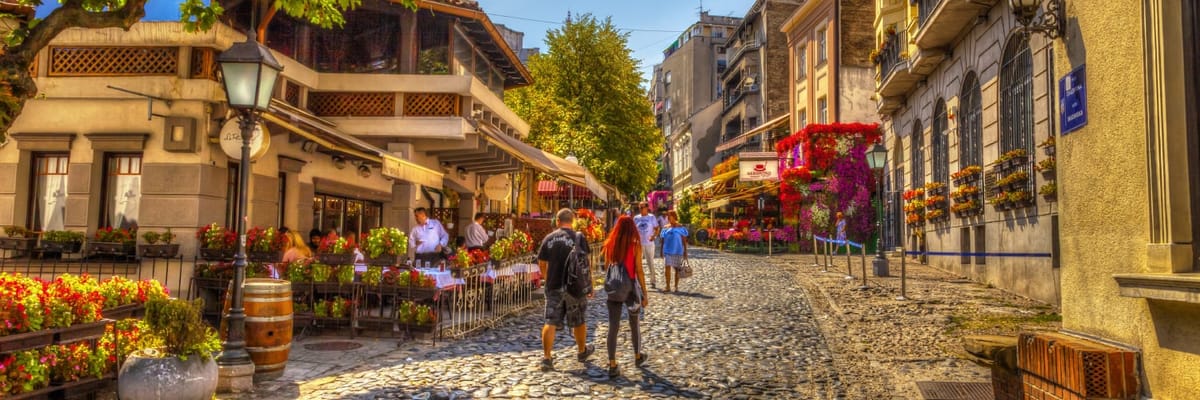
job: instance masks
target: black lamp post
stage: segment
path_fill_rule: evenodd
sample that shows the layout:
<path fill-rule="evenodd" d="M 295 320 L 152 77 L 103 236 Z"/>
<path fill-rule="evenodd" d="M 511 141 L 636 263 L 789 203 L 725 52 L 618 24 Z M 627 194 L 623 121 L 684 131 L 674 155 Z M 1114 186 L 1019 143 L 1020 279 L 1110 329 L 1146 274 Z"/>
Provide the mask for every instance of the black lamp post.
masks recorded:
<path fill-rule="evenodd" d="M 876 225 L 877 241 L 876 245 L 877 249 L 877 253 L 875 258 L 872 262 L 873 270 L 876 276 L 888 276 L 888 262 L 884 255 L 882 240 L 882 222 L 884 217 L 883 206 L 884 197 L 882 184 L 887 158 L 887 150 L 882 143 L 876 143 L 866 155 L 869 166 L 874 170 L 880 171 L 877 183 L 879 200 L 878 207 L 878 216 Z"/>
<path fill-rule="evenodd" d="M 230 309 L 226 317 L 228 329 L 222 353 L 216 361 L 223 366 L 252 366 L 252 362 L 245 348 L 245 317 L 242 288 L 245 278 L 246 258 L 246 229 L 247 185 L 250 173 L 250 145 L 260 112 L 268 110 L 276 80 L 283 66 L 275 59 L 267 48 L 256 41 L 238 42 L 218 56 L 229 107 L 237 111 L 240 118 L 239 124 L 242 142 L 238 186 L 237 230 L 238 234 L 238 248 L 234 259 L 235 275 L 230 295 L 231 299 Z"/>

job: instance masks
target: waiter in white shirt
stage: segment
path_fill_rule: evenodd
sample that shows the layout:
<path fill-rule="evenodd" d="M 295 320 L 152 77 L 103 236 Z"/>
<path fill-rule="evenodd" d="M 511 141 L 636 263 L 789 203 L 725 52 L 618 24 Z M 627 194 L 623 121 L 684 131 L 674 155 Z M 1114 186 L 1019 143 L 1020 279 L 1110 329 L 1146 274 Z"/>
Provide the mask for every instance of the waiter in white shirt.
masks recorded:
<path fill-rule="evenodd" d="M 467 227 L 465 244 L 469 250 L 484 249 L 484 246 L 490 237 L 482 224 L 484 217 L 484 213 L 476 213 L 474 216 L 473 223 Z"/>
<path fill-rule="evenodd" d="M 410 232 L 410 247 L 413 251 L 415 261 L 417 266 L 423 266 L 425 262 L 435 265 L 444 260 L 443 252 L 448 244 L 449 236 L 439 221 L 428 218 L 427 211 L 425 207 L 419 207 L 413 211 L 417 224 Z"/>

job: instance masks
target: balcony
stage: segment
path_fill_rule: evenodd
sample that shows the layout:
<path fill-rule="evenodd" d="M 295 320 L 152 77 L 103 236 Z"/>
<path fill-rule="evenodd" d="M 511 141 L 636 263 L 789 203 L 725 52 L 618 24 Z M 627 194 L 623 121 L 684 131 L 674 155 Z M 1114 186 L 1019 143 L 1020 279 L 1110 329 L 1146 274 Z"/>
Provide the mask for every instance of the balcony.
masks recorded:
<path fill-rule="evenodd" d="M 925 76 L 930 75 L 943 60 L 947 57 L 946 52 L 940 49 L 914 49 L 915 55 L 912 56 L 909 69 L 913 74 Z"/>
<path fill-rule="evenodd" d="M 882 116 L 890 115 L 897 110 L 900 109 L 903 104 L 903 97 L 899 96 L 893 97 L 884 97 L 879 100 L 877 106 L 877 113 Z"/>
<path fill-rule="evenodd" d="M 920 28 L 915 41 L 918 47 L 922 49 L 939 49 L 951 46 L 964 30 L 976 24 L 977 17 L 986 14 L 999 0 L 918 0 Z"/>
<path fill-rule="evenodd" d="M 877 78 L 879 84 L 877 92 L 883 97 L 892 97 L 904 95 L 913 89 L 924 76 L 914 74 L 910 71 L 908 47 L 905 32 L 902 31 L 889 36 L 888 42 L 879 54 L 879 74 Z"/>
<path fill-rule="evenodd" d="M 749 85 L 741 86 L 734 90 L 730 90 L 724 98 L 723 109 L 723 113 L 726 112 L 739 102 L 751 95 L 759 93 L 760 89 L 760 85 L 755 84 Z"/>

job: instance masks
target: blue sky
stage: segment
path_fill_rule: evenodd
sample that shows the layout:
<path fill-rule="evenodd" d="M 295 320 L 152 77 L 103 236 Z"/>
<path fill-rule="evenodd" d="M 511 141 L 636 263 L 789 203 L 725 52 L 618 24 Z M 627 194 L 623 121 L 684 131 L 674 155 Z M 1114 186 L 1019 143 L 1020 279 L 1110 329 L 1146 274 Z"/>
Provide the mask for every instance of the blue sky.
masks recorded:
<path fill-rule="evenodd" d="M 489 15 L 494 22 L 525 33 L 525 47 L 540 47 L 545 51 L 544 39 L 546 30 L 559 26 L 569 11 L 573 14 L 590 13 L 601 18 L 611 15 L 614 25 L 623 29 L 630 29 L 629 46 L 633 51 L 634 57 L 640 60 L 644 76 L 649 77 L 652 66 L 662 60 L 662 51 L 685 29 L 698 19 L 701 0 L 478 0 L 481 6 Z M 742 17 L 755 0 L 703 0 L 703 7 L 713 15 Z M 150 0 L 147 5 L 147 20 L 177 20 L 179 16 L 178 7 L 179 2 L 175 0 Z M 39 16 L 43 16 L 58 3 L 52 0 L 39 9 Z"/>

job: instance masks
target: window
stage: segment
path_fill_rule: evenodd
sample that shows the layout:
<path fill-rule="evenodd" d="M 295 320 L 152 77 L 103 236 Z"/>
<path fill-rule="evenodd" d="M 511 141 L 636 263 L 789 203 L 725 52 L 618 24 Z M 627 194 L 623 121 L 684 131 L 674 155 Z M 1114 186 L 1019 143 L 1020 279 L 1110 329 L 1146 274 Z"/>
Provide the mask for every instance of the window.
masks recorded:
<path fill-rule="evenodd" d="M 449 52 L 450 31 L 447 19 L 437 16 L 422 15 L 418 16 L 419 48 L 417 74 L 449 74 Z"/>
<path fill-rule="evenodd" d="M 949 185 L 949 155 L 947 131 L 948 124 L 945 100 L 939 99 L 935 107 L 933 119 L 932 134 L 932 163 L 933 181 Z"/>
<path fill-rule="evenodd" d="M 102 199 L 104 212 L 101 216 L 100 227 L 126 228 L 135 228 L 138 224 L 141 194 L 140 187 L 140 181 L 142 165 L 142 154 L 117 154 L 107 156 L 105 160 L 104 193 Z"/>
<path fill-rule="evenodd" d="M 336 230 L 341 234 L 366 232 L 381 225 L 382 205 L 376 202 L 353 199 L 329 194 L 317 194 L 314 198 L 314 229 L 319 229 L 323 231 Z"/>
<path fill-rule="evenodd" d="M 826 62 L 827 56 L 827 32 L 825 28 L 823 28 L 818 31 L 817 36 L 818 47 L 817 50 L 817 60 L 818 64 Z"/>
<path fill-rule="evenodd" d="M 964 81 L 960 98 L 959 114 L 960 114 L 958 130 L 959 134 L 959 169 L 969 166 L 982 166 L 982 124 L 981 93 L 980 84 L 974 72 L 968 74 Z"/>
<path fill-rule="evenodd" d="M 238 182 L 240 178 L 239 171 L 239 164 L 231 161 L 228 165 L 227 170 L 227 182 L 226 215 L 225 225 L 227 229 L 236 229 L 238 210 L 240 206 L 238 201 L 239 195 L 239 187 Z"/>
<path fill-rule="evenodd" d="M 825 97 L 818 98 L 818 109 L 817 122 L 820 124 L 827 124 L 827 112 L 828 114 L 827 105 L 827 101 Z"/>
<path fill-rule="evenodd" d="M 807 126 L 807 118 L 806 109 L 800 109 L 797 113 L 798 129 L 802 129 Z"/>
<path fill-rule="evenodd" d="M 1001 151 L 1005 152 L 1016 149 L 1024 149 L 1031 153 L 1033 149 L 1033 105 L 1032 82 L 1032 60 L 1027 39 L 1022 34 L 1011 38 L 1005 50 L 1001 68 L 1000 85 L 1000 105 Z"/>
<path fill-rule="evenodd" d="M 67 154 L 40 154 L 34 156 L 33 197 L 30 202 L 32 205 L 30 219 L 32 229 L 36 231 L 63 230 L 67 204 L 67 184 L 69 159 Z"/>
<path fill-rule="evenodd" d="M 722 38 L 724 37 L 724 33 L 722 30 L 718 29 L 717 29 L 713 31 L 713 37 L 716 38 Z"/>
<path fill-rule="evenodd" d="M 806 77 L 807 67 L 806 55 L 807 47 L 802 46 L 797 48 L 795 57 L 796 67 L 795 75 L 798 82 Z"/>
<path fill-rule="evenodd" d="M 911 180 L 913 189 L 921 188 L 924 184 L 924 165 L 925 161 L 924 152 L 924 139 L 922 126 L 920 120 L 914 120 L 911 136 Z"/>

